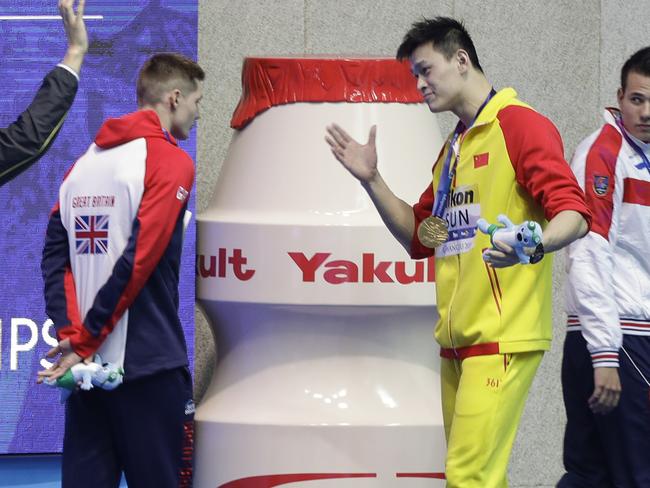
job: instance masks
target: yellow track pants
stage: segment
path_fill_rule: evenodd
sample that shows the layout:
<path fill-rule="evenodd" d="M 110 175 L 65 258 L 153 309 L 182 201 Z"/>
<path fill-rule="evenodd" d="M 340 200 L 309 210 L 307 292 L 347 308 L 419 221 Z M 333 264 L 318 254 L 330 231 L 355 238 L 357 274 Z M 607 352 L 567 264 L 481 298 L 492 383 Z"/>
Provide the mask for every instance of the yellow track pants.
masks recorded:
<path fill-rule="evenodd" d="M 441 386 L 443 414 L 447 444 L 446 476 L 448 488 L 504 488 L 508 486 L 507 479 L 508 461 L 528 392 L 543 355 L 543 351 L 522 352 L 522 353 L 473 356 L 462 360 L 441 358 Z"/>

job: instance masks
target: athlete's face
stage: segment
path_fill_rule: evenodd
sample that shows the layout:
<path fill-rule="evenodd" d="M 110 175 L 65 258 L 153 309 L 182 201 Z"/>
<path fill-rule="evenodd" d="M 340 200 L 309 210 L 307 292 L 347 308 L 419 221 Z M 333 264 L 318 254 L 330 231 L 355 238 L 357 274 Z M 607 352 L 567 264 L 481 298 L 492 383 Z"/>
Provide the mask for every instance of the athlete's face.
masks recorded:
<path fill-rule="evenodd" d="M 619 87 L 618 94 L 618 101 L 624 126 L 628 132 L 638 139 L 646 143 L 650 142 L 650 77 L 634 72 L 630 72 L 627 76 L 625 91 Z"/>
<path fill-rule="evenodd" d="M 460 96 L 460 89 L 462 78 L 457 57 L 460 51 L 450 59 L 446 59 L 445 55 L 435 49 L 432 43 L 428 42 L 417 47 L 409 58 L 413 75 L 417 78 L 417 87 L 421 92 L 425 101 L 432 112 L 436 113 L 451 110 L 458 104 Z"/>
<path fill-rule="evenodd" d="M 189 138 L 189 133 L 196 120 L 200 119 L 199 105 L 203 95 L 203 81 L 196 81 L 197 88 L 193 91 L 188 91 L 184 92 L 179 89 L 176 94 L 175 105 L 173 112 L 170 131 L 173 136 L 179 140 L 183 140 Z"/>

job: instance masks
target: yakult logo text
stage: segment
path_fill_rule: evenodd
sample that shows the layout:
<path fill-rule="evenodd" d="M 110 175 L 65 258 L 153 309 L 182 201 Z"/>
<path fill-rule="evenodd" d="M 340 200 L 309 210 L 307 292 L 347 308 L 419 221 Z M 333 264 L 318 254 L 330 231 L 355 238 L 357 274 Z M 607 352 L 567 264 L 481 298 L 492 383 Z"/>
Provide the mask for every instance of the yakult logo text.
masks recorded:
<path fill-rule="evenodd" d="M 433 258 L 429 258 L 425 261 L 407 263 L 403 261 L 376 261 L 374 253 L 363 253 L 360 264 L 347 260 L 334 259 L 328 261 L 331 253 L 317 253 L 308 258 L 303 252 L 289 252 L 288 254 L 301 271 L 303 282 L 315 282 L 322 271 L 322 279 L 331 284 L 354 283 L 372 283 L 376 282 L 405 284 L 431 282 L 435 282 L 434 262 Z"/>
<path fill-rule="evenodd" d="M 201 255 L 197 256 L 197 273 L 203 278 L 214 277 L 227 278 L 229 268 L 236 278 L 241 281 L 248 281 L 254 276 L 255 270 L 246 268 L 248 260 L 243 254 L 241 249 L 233 249 L 232 253 L 228 257 L 228 250 L 224 248 L 219 248 L 217 256 L 213 255 L 209 256 Z"/>
<path fill-rule="evenodd" d="M 318 252 L 310 255 L 296 251 L 287 253 L 291 263 L 297 266 L 302 283 L 310 283 L 321 281 L 335 285 L 346 283 L 397 283 L 405 285 L 416 283 L 435 283 L 434 257 L 421 261 L 400 261 L 378 260 L 374 253 L 362 253 L 358 261 L 342 259 L 332 259 L 332 252 Z M 257 273 L 241 249 L 236 248 L 231 251 L 225 248 L 219 248 L 216 255 L 205 255 L 201 254 L 197 256 L 197 273 L 201 278 L 236 279 L 240 281 L 250 281 Z M 293 272 L 288 276 L 294 276 Z"/>

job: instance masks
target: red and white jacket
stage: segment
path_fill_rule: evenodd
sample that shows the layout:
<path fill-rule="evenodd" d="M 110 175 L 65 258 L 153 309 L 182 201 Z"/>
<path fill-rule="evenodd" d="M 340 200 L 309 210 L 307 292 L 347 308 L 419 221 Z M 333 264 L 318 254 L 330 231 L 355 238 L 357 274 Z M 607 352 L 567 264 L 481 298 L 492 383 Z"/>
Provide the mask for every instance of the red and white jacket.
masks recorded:
<path fill-rule="evenodd" d="M 59 191 L 59 199 L 52 212 L 47 230 L 42 262 L 47 314 L 53 320 L 59 341 L 69 337 L 73 350 L 84 358 L 99 352 L 104 360 L 125 366 L 125 379 L 129 380 L 188 364 L 185 339 L 178 315 L 178 284 L 183 235 L 183 219 L 194 177 L 194 167 L 191 158 L 178 147 L 173 137 L 163 130 L 156 111 L 144 110 L 106 121 L 99 131 L 94 142 L 69 171 Z"/>
<path fill-rule="evenodd" d="M 566 299 L 569 331 L 581 331 L 587 343 L 594 367 L 618 367 L 618 356 L 623 334 L 650 336 L 650 170 L 636 151 L 628 142 L 621 131 L 620 114 L 616 109 L 607 109 L 604 114 L 605 124 L 579 144 L 571 164 L 578 181 L 585 192 L 587 203 L 593 214 L 592 230 L 583 238 L 571 244 L 568 249 Z M 650 161 L 650 145 L 633 139 L 646 155 Z"/>

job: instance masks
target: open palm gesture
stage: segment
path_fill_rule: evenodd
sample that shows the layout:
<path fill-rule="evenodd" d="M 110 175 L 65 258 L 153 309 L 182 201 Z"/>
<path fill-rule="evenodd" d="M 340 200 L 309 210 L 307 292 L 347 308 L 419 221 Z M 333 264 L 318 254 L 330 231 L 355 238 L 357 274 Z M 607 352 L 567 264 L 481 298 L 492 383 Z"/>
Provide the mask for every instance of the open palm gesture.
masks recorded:
<path fill-rule="evenodd" d="M 74 0 L 59 0 L 58 7 L 62 17 L 65 31 L 68 41 L 68 48 L 77 49 L 84 55 L 88 50 L 88 37 L 83 18 L 85 4 L 85 0 L 78 0 L 77 13 L 74 12 Z"/>
<path fill-rule="evenodd" d="M 371 126 L 368 141 L 364 146 L 360 144 L 338 125 L 333 124 L 326 129 L 328 134 L 325 138 L 330 147 L 333 154 L 352 175 L 362 182 L 368 182 L 376 176 L 377 172 L 377 156 L 375 140 L 376 138 L 376 125 Z"/>

